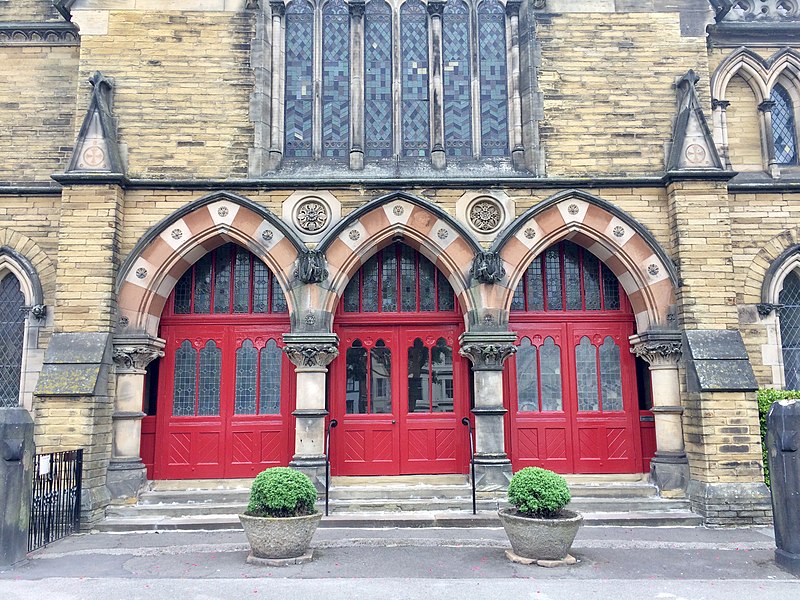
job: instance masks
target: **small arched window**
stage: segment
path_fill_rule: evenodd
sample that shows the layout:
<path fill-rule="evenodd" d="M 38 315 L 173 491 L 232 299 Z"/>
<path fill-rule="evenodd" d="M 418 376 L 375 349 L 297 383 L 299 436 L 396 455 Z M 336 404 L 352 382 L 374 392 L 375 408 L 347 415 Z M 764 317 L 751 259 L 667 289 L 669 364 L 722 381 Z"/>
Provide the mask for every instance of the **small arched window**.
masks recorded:
<path fill-rule="evenodd" d="M 777 83 L 772 90 L 770 99 L 773 104 L 771 112 L 773 136 L 776 162 L 781 165 L 794 165 L 798 164 L 796 128 L 793 102 L 787 90 Z"/>
<path fill-rule="evenodd" d="M 781 306 L 780 313 L 780 327 L 785 383 L 785 388 L 795 390 L 800 389 L 800 278 L 794 270 L 785 277 L 783 284 L 783 289 L 779 294 L 778 301 Z"/>
<path fill-rule="evenodd" d="M 13 407 L 19 405 L 21 372 L 23 352 L 24 326 L 25 316 L 23 310 L 25 299 L 19 282 L 13 274 L 7 272 L 4 276 L 0 272 L 0 407 Z"/>

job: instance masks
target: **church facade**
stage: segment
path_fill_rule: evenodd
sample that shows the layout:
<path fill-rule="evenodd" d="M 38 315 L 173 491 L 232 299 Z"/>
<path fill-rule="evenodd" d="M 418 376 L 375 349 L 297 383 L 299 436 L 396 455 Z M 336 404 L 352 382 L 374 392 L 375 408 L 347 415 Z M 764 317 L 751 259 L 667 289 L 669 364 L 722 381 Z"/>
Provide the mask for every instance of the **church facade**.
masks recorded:
<path fill-rule="evenodd" d="M 648 473 L 664 497 L 686 496 L 709 524 L 765 523 L 770 515 L 769 493 L 763 482 L 756 389 L 800 386 L 800 169 L 797 124 L 800 117 L 800 7 L 795 0 L 680 0 L 667 6 L 657 2 L 550 0 L 20 0 L 0 3 L 0 120 L 0 406 L 24 406 L 32 412 L 38 451 L 84 448 L 82 515 L 87 526 L 102 518 L 108 502 L 135 497 L 147 479 L 250 478 L 268 466 L 291 465 L 322 481 L 329 435 L 333 475 L 467 474 L 473 428 L 477 488 L 501 490 L 517 469 L 536 464 L 563 473 L 616 475 Z"/>

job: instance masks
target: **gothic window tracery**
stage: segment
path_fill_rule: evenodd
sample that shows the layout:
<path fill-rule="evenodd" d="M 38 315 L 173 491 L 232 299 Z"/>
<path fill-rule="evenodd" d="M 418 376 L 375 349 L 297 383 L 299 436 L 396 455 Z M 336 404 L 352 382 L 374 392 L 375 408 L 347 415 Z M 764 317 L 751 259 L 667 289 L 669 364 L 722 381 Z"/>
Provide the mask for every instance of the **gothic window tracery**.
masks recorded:
<path fill-rule="evenodd" d="M 783 165 L 796 165 L 798 161 L 796 130 L 793 102 L 787 90 L 777 83 L 772 90 L 770 99 L 773 103 L 772 112 L 772 126 L 776 163 Z"/>

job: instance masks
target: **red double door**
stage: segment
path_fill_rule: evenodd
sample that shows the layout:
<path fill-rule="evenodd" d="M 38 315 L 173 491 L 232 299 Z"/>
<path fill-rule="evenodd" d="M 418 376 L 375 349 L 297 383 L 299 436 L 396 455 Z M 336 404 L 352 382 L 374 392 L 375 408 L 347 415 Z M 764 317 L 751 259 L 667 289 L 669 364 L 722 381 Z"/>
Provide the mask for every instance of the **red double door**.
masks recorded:
<path fill-rule="evenodd" d="M 538 466 L 564 473 L 642 473 L 642 462 L 635 366 L 627 338 L 633 333 L 633 324 L 625 322 L 521 323 L 512 325 L 520 338 L 518 350 L 506 373 L 506 396 L 509 400 L 507 442 L 515 471 L 528 466 Z"/>
<path fill-rule="evenodd" d="M 331 366 L 330 388 L 331 414 L 339 423 L 332 433 L 331 448 L 333 473 L 339 475 L 382 475 L 466 473 L 469 459 L 468 431 L 461 421 L 469 412 L 468 369 L 458 352 L 459 325 L 432 325 L 426 326 L 344 326 L 339 328 L 340 354 Z"/>

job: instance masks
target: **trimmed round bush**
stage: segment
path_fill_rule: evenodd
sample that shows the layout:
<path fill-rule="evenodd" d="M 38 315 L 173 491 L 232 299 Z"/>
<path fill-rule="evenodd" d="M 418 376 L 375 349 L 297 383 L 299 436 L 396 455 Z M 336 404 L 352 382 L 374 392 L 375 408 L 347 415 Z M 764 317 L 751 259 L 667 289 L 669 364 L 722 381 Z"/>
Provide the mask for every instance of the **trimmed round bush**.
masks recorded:
<path fill-rule="evenodd" d="M 310 515 L 315 512 L 315 503 L 317 499 L 317 492 L 312 482 L 308 476 L 296 470 L 286 467 L 273 467 L 265 470 L 256 477 L 252 485 L 246 515 L 260 517 L 292 517 Z"/>
<path fill-rule="evenodd" d="M 542 518 L 554 518 L 570 502 L 571 496 L 566 480 L 561 476 L 551 471 L 537 467 L 526 467 L 514 474 L 508 487 L 508 499 L 511 504 L 516 507 L 520 515 L 529 517 Z"/>

